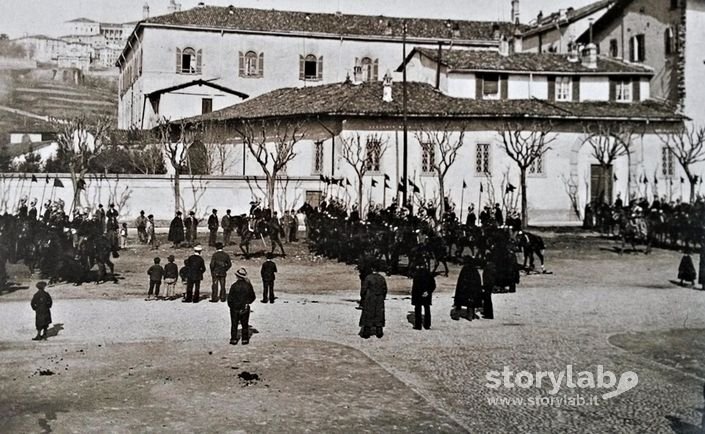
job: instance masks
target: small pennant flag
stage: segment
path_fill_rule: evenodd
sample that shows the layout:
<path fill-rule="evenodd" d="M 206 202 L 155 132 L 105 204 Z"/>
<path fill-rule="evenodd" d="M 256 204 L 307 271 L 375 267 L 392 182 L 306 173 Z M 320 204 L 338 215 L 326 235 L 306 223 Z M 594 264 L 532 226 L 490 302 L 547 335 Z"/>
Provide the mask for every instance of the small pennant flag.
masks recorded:
<path fill-rule="evenodd" d="M 47 185 L 50 181 L 49 175 L 47 173 L 45 180 L 45 181 Z"/>
<path fill-rule="evenodd" d="M 643 183 L 646 184 L 648 184 L 648 178 L 644 175 L 643 179 Z"/>
<path fill-rule="evenodd" d="M 386 189 L 390 189 L 390 187 L 387 182 L 386 179 L 384 183 L 384 188 Z"/>
<path fill-rule="evenodd" d="M 372 179 L 371 182 L 372 187 L 376 187 L 378 182 L 374 179 Z"/>
<path fill-rule="evenodd" d="M 467 185 L 465 181 L 463 180 L 462 188 L 465 189 L 467 188 Z"/>
<path fill-rule="evenodd" d="M 352 186 L 352 185 L 347 177 L 346 179 L 345 177 L 346 186 Z"/>
<path fill-rule="evenodd" d="M 85 190 L 85 187 L 86 183 L 82 178 L 77 181 L 77 188 L 80 190 Z"/>
<path fill-rule="evenodd" d="M 693 179 L 693 183 L 695 184 L 698 183 L 699 177 L 698 175 L 695 175 Z"/>
<path fill-rule="evenodd" d="M 505 189 L 505 193 L 509 193 L 514 191 L 517 188 L 510 183 L 508 183 Z"/>
<path fill-rule="evenodd" d="M 420 193 L 421 191 L 419 187 L 415 185 L 413 185 L 413 192 L 416 193 Z"/>
<path fill-rule="evenodd" d="M 61 180 L 57 177 L 55 177 L 53 186 L 63 188 L 64 186 Z"/>
<path fill-rule="evenodd" d="M 38 181 L 35 175 L 32 175 L 31 178 L 31 182 L 35 182 L 34 183 L 38 182 Z"/>
<path fill-rule="evenodd" d="M 401 182 L 398 185 L 398 191 L 405 192 L 406 190 L 405 184 Z"/>
<path fill-rule="evenodd" d="M 669 178 L 669 184 L 672 185 L 673 185 L 673 179 L 671 178 Z"/>
<path fill-rule="evenodd" d="M 655 176 L 654 180 L 654 184 L 657 185 L 658 184 L 658 180 Z"/>
<path fill-rule="evenodd" d="M 384 177 L 385 181 L 390 181 L 390 179 L 389 175 L 385 174 L 384 173 Z"/>
<path fill-rule="evenodd" d="M 616 174 L 615 175 L 614 173 L 613 178 L 615 182 L 618 181 L 618 178 Z"/>
<path fill-rule="evenodd" d="M 684 182 L 684 178 L 682 177 L 680 177 L 680 183 L 683 184 Z"/>
<path fill-rule="evenodd" d="M 331 179 L 327 177 L 324 177 L 324 182 L 329 185 L 331 183 Z"/>
<path fill-rule="evenodd" d="M 320 175 L 319 176 L 319 181 L 321 182 L 325 182 L 325 178 L 322 174 Z"/>

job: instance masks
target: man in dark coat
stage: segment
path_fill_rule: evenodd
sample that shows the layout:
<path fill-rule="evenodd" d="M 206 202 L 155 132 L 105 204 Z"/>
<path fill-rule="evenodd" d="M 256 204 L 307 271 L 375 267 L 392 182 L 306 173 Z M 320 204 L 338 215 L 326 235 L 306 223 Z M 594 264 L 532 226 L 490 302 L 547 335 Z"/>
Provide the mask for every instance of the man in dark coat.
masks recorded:
<path fill-rule="evenodd" d="M 499 202 L 495 204 L 494 213 L 494 219 L 497 226 L 502 226 L 504 223 L 504 219 L 503 214 L 501 210 Z"/>
<path fill-rule="evenodd" d="M 431 318 L 430 307 L 432 304 L 432 294 L 436 287 L 435 278 L 429 269 L 425 266 L 421 266 L 416 269 L 413 278 L 411 296 L 411 302 L 415 309 L 415 316 L 414 329 L 420 330 L 422 326 L 422 321 L 424 329 L 430 329 L 431 323 Z M 424 312 L 422 317 L 422 306 Z"/>
<path fill-rule="evenodd" d="M 280 238 L 283 233 L 283 230 L 276 212 L 275 210 L 269 222 L 269 234 L 272 245 L 271 248 L 271 253 L 274 253 L 275 247 L 278 245 L 281 251 L 282 256 L 286 256 L 282 243 Z"/>
<path fill-rule="evenodd" d="M 41 281 L 36 284 L 38 290 L 34 295 L 31 301 L 31 306 L 36 314 L 35 326 L 36 324 L 37 334 L 32 340 L 43 340 L 47 339 L 47 330 L 52 321 L 50 308 L 52 307 L 52 299 L 48 292 L 44 290 L 47 285 L 45 281 Z"/>
<path fill-rule="evenodd" d="M 135 223 L 137 229 L 139 241 L 142 243 L 147 243 L 147 235 L 146 230 L 147 222 L 147 218 L 145 215 L 145 211 L 141 210 L 139 215 L 136 220 Z"/>
<path fill-rule="evenodd" d="M 361 294 L 362 300 L 361 306 L 362 308 L 359 324 L 361 328 L 359 334 L 362 338 L 368 339 L 371 335 L 373 329 L 377 338 L 383 337 L 383 329 L 385 325 L 385 300 L 387 292 L 387 286 L 386 281 L 383 276 L 376 272 L 372 272 L 365 277 L 362 284 Z"/>
<path fill-rule="evenodd" d="M 217 235 L 218 229 L 220 225 L 219 223 L 219 219 L 217 215 L 217 210 L 213 208 L 212 213 L 209 217 L 207 224 L 209 232 L 209 246 L 211 247 L 215 246 L 217 239 Z"/>
<path fill-rule="evenodd" d="M 256 296 L 251 283 L 247 278 L 247 271 L 243 268 L 239 268 L 236 273 L 236 282 L 231 286 L 227 300 L 230 311 L 231 323 L 231 335 L 230 344 L 235 346 L 238 342 L 237 334 L 238 324 L 242 326 L 242 344 L 245 345 L 249 343 L 249 326 L 250 304 L 256 300 Z"/>
<path fill-rule="evenodd" d="M 496 265 L 492 262 L 488 262 L 483 269 L 482 279 L 483 283 L 483 298 L 482 302 L 483 314 L 483 318 L 488 319 L 494 319 L 493 313 L 492 294 L 496 280 Z"/>
<path fill-rule="evenodd" d="M 197 242 L 197 237 L 199 220 L 197 218 L 194 211 L 190 211 L 188 217 L 184 220 L 185 230 L 185 237 L 188 247 L 196 246 Z"/>
<path fill-rule="evenodd" d="M 234 221 L 232 220 L 231 211 L 229 208 L 226 212 L 226 215 L 223 216 L 221 220 L 221 226 L 223 230 L 223 240 L 224 238 L 223 245 L 227 247 L 230 245 L 230 241 L 231 235 L 234 229 Z"/>
<path fill-rule="evenodd" d="M 218 242 L 216 245 L 216 251 L 211 258 L 210 264 L 210 268 L 212 279 L 212 285 L 211 302 L 218 302 L 219 298 L 221 302 L 226 302 L 226 278 L 228 270 L 231 268 L 232 264 L 229 255 L 223 251 L 223 244 Z M 220 293 L 217 291 L 220 286 Z"/>
<path fill-rule="evenodd" d="M 517 242 L 519 247 L 522 248 L 523 254 L 523 268 L 528 272 L 535 269 L 534 260 L 534 254 L 537 256 L 540 262 L 542 272 L 546 273 L 544 263 L 544 257 L 543 253 L 545 249 L 544 243 L 541 237 L 525 231 L 519 231 L 517 235 Z M 527 268 L 527 260 L 529 263 L 529 268 Z"/>
<path fill-rule="evenodd" d="M 273 254 L 268 252 L 266 255 L 266 261 L 262 264 L 261 271 L 261 276 L 263 283 L 263 296 L 262 303 L 268 303 L 273 304 L 275 301 L 274 290 L 275 276 L 278 271 L 276 264 L 273 260 Z"/>
<path fill-rule="evenodd" d="M 115 204 L 109 203 L 109 208 L 106 214 L 107 221 L 105 226 L 105 230 L 111 246 L 113 250 L 119 250 L 120 248 L 118 241 L 118 236 L 119 224 L 118 220 L 119 212 L 115 208 Z"/>
<path fill-rule="evenodd" d="M 462 307 L 467 307 L 467 319 L 470 320 L 474 319 L 475 308 L 482 307 L 483 294 L 482 283 L 476 262 L 473 258 L 469 256 L 465 258 L 464 264 L 459 274 L 454 297 L 454 315 L 451 315 L 452 319 L 458 320 Z"/>
<path fill-rule="evenodd" d="M 185 261 L 186 275 L 187 281 L 185 302 L 189 302 L 198 303 L 200 300 L 200 284 L 203 279 L 203 275 L 206 271 L 205 262 L 201 256 L 202 248 L 200 245 L 194 246 L 194 254 L 188 257 Z"/>
<path fill-rule="evenodd" d="M 168 241 L 173 243 L 173 248 L 179 247 L 180 243 L 184 241 L 185 237 L 184 232 L 184 223 L 181 216 L 182 215 L 181 211 L 177 211 L 176 215 L 172 221 L 171 220 L 168 236 Z"/>
<path fill-rule="evenodd" d="M 468 209 L 468 214 L 466 220 L 466 227 L 471 228 L 472 228 L 476 227 L 476 223 L 477 217 L 475 213 L 475 209 L 473 204 L 472 203 Z"/>

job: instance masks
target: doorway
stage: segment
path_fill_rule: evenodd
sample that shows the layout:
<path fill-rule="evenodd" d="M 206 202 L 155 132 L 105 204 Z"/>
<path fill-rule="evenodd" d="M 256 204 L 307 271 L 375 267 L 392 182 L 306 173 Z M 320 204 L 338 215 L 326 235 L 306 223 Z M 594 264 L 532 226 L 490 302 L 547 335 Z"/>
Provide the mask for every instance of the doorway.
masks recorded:
<path fill-rule="evenodd" d="M 612 202 L 613 186 L 613 169 L 612 165 L 605 167 L 598 164 L 591 164 L 590 196 L 592 204 L 596 204 L 604 203 L 611 204 Z"/>

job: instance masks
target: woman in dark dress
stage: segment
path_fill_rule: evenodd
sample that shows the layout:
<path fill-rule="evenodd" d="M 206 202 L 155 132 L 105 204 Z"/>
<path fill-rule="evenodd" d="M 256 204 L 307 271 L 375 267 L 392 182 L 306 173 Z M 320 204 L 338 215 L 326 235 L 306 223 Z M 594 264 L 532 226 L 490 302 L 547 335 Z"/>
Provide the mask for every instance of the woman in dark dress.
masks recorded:
<path fill-rule="evenodd" d="M 181 216 L 182 215 L 181 211 L 177 211 L 176 215 L 172 221 L 171 220 L 168 236 L 168 241 L 173 243 L 173 247 L 178 247 L 185 240 L 184 223 Z"/>
<path fill-rule="evenodd" d="M 35 326 L 36 324 L 37 334 L 32 340 L 43 340 L 47 339 L 47 330 L 52 321 L 50 307 L 51 309 L 53 303 L 50 295 L 44 290 L 47 284 L 46 282 L 41 281 L 36 284 L 38 290 L 34 295 L 31 301 L 31 306 L 36 314 Z"/>

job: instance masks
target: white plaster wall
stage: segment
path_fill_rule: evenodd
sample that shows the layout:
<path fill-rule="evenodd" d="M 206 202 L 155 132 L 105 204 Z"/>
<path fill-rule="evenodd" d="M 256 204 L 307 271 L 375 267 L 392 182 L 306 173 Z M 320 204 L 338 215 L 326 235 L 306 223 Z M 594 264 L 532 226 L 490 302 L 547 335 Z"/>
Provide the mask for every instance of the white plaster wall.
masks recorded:
<path fill-rule="evenodd" d="M 531 97 L 544 100 L 548 100 L 548 80 L 547 76 L 539 75 L 533 75 L 531 78 Z"/>
<path fill-rule="evenodd" d="M 454 97 L 476 99 L 476 76 L 472 73 L 451 73 L 447 75 L 448 89 L 447 94 Z"/>
<path fill-rule="evenodd" d="M 609 81 L 608 77 L 581 77 L 580 84 L 580 101 L 609 101 Z"/>
<path fill-rule="evenodd" d="M 530 91 L 530 80 L 528 75 L 509 75 L 508 80 L 508 99 L 529 99 Z"/>
<path fill-rule="evenodd" d="M 686 87 L 685 106 L 685 114 L 693 120 L 699 126 L 705 126 L 705 109 L 702 104 L 705 100 L 705 87 L 703 83 L 705 75 L 705 0 L 687 0 L 686 26 L 685 63 L 685 83 Z"/>

